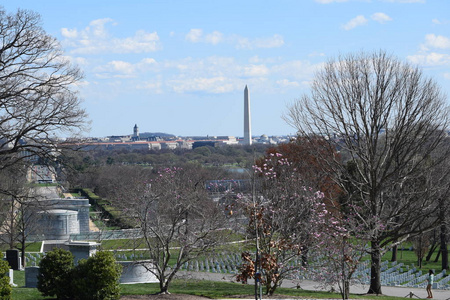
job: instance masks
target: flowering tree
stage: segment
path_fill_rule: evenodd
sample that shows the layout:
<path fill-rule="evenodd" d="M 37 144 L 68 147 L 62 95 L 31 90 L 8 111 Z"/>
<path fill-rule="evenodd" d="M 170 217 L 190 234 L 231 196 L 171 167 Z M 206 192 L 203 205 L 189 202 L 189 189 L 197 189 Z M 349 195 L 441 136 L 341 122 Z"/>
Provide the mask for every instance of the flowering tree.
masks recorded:
<path fill-rule="evenodd" d="M 170 283 L 183 264 L 212 250 L 221 243 L 221 239 L 224 234 L 221 230 L 224 226 L 224 214 L 218 204 L 209 199 L 204 186 L 204 173 L 200 167 L 193 167 L 186 169 L 172 167 L 158 170 L 150 176 L 145 172 L 128 173 L 127 177 L 122 177 L 123 181 L 118 183 L 115 195 L 115 205 L 121 206 L 124 214 L 133 219 L 140 232 L 140 236 L 136 238 L 136 243 L 133 247 L 139 248 L 144 247 L 146 252 L 152 261 L 153 266 L 143 265 L 158 278 L 160 286 L 160 293 L 168 293 Z"/>
<path fill-rule="evenodd" d="M 316 259 L 313 266 L 309 270 L 315 280 L 320 283 L 325 287 L 331 287 L 338 286 L 342 299 L 348 299 L 350 290 L 350 285 L 358 282 L 359 278 L 355 278 L 355 273 L 363 257 L 367 255 L 368 251 L 365 240 L 361 238 L 361 228 L 357 218 L 351 214 L 343 214 L 342 211 L 336 216 L 325 211 L 324 221 L 321 227 L 319 241 L 315 249 L 315 255 Z"/>
<path fill-rule="evenodd" d="M 248 229 L 256 238 L 258 255 L 254 258 L 247 252 L 242 255 L 244 260 L 240 274 L 236 277 L 245 284 L 248 278 L 260 279 L 265 286 L 267 295 L 271 295 L 287 276 L 299 271 L 303 267 L 296 262 L 305 249 L 311 249 L 316 242 L 316 237 L 320 236 L 319 229 L 323 223 L 326 213 L 326 209 L 323 203 L 323 193 L 314 191 L 303 185 L 303 181 L 299 173 L 292 167 L 292 163 L 280 153 L 270 153 L 264 160 L 262 164 L 254 166 L 255 178 L 257 182 L 253 192 L 249 195 L 241 195 L 241 201 L 244 205 L 245 213 L 249 221 Z"/>

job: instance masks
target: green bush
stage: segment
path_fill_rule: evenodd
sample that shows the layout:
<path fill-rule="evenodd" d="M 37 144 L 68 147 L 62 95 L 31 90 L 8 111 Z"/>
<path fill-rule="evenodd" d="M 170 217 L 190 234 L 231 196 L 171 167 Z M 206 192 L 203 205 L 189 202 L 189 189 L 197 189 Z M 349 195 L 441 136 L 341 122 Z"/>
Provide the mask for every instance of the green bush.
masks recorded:
<path fill-rule="evenodd" d="M 122 267 L 117 263 L 112 253 L 110 252 L 101 251 L 86 260 L 81 260 L 75 269 L 72 278 L 73 292 L 73 296 L 75 299 L 86 300 L 110 300 L 119 299 L 120 295 L 120 290 L 119 281 Z"/>
<path fill-rule="evenodd" d="M 10 284 L 10 278 L 6 275 L 9 271 L 10 267 L 7 261 L 0 259 L 0 300 L 8 300 L 12 299 L 11 296 L 12 292 L 12 288 Z M 0 258 L 2 258 L 4 254 L 0 252 Z"/>
<path fill-rule="evenodd" d="M 73 255 L 69 251 L 57 248 L 56 248 L 51 251 L 49 251 L 39 264 L 40 268 L 40 272 L 38 276 L 38 282 L 37 287 L 43 296 L 55 296 L 59 299 L 66 299 L 71 297 L 71 287 L 70 283 L 71 279 L 71 274 L 74 268 Z"/>
<path fill-rule="evenodd" d="M 90 257 L 86 260 L 80 260 L 74 268 L 73 256 L 70 252 L 62 249 L 54 249 L 46 254 L 40 264 L 40 273 L 38 279 L 38 289 L 43 296 L 55 296 L 59 299 L 100 300 L 108 300 L 119 299 L 120 295 L 120 290 L 119 281 L 121 273 L 121 266 L 117 264 L 113 254 L 109 252 L 97 252 L 94 256 Z"/>

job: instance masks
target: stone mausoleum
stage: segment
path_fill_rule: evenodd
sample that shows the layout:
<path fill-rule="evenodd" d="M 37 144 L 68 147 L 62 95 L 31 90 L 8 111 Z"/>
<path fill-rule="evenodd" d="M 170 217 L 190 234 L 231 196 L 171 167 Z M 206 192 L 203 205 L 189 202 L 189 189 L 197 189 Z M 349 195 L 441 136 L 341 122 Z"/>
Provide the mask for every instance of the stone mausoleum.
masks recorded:
<path fill-rule="evenodd" d="M 36 214 L 37 218 L 36 222 L 38 224 L 33 232 L 34 235 L 42 237 L 41 240 L 68 240 L 72 234 L 82 234 L 89 233 L 89 209 L 90 205 L 88 199 L 60 199 L 53 199 L 39 200 L 39 207 L 42 209 Z"/>

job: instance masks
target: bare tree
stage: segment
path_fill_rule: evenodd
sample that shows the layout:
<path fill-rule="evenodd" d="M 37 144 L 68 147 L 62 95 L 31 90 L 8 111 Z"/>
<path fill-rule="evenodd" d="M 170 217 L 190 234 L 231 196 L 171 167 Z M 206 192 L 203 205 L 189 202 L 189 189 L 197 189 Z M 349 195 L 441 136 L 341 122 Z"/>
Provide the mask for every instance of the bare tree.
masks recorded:
<path fill-rule="evenodd" d="M 118 178 L 115 189 L 112 195 L 114 205 L 122 208 L 122 212 L 134 221 L 140 232 L 140 237 L 135 240 L 141 244 L 135 243 L 133 247 L 145 247 L 145 254 L 152 260 L 153 266 L 143 265 L 158 278 L 160 286 L 160 293 L 169 293 L 169 286 L 175 275 L 185 263 L 201 255 L 205 255 L 219 245 L 225 236 L 224 225 L 225 213 L 218 203 L 212 201 L 208 196 L 205 186 L 205 173 L 200 166 L 192 166 L 185 169 L 176 167 L 161 169 L 150 175 L 143 169 L 135 166 L 134 168 L 124 168 L 123 177 Z"/>
<path fill-rule="evenodd" d="M 14 14 L 9 14 L 0 7 L 0 154 L 0 168 L 11 165 L 24 158 L 41 157 L 47 157 L 54 154 L 56 147 L 55 136 L 64 132 L 82 129 L 87 116 L 84 110 L 80 108 L 80 100 L 74 90 L 76 84 L 83 76 L 77 67 L 72 66 L 63 53 L 57 40 L 46 33 L 40 25 L 41 21 L 40 16 L 36 13 L 24 10 L 19 10 Z"/>
<path fill-rule="evenodd" d="M 29 236 L 38 229 L 38 218 L 37 211 L 44 210 L 32 195 L 30 183 L 27 182 L 25 173 L 27 169 L 24 165 L 16 165 L 0 170 L 0 177 L 0 241 L 7 244 L 10 249 L 17 249 L 21 251 L 22 262 L 22 266 L 25 267 L 26 262 L 25 258 L 26 248 L 29 241 Z"/>
<path fill-rule="evenodd" d="M 345 207 L 357 216 L 363 226 L 365 237 L 370 243 L 371 267 L 371 279 L 369 293 L 381 294 L 380 268 L 381 256 L 387 245 L 398 243 L 410 236 L 426 231 L 436 225 L 432 219 L 436 209 L 436 193 L 440 187 L 440 182 L 427 181 L 428 175 L 442 159 L 448 156 L 448 151 L 435 151 L 444 143 L 448 124 L 448 108 L 445 102 L 445 97 L 434 81 L 425 77 L 417 67 L 401 62 L 397 59 L 381 51 L 373 54 L 362 53 L 357 55 L 348 55 L 327 63 L 322 70 L 317 73 L 312 85 L 311 94 L 304 96 L 292 105 L 284 117 L 287 122 L 299 130 L 300 134 L 306 137 L 325 136 L 329 142 L 324 148 L 331 151 L 338 147 L 346 161 L 324 157 L 322 161 L 333 173 L 335 179 L 347 194 Z"/>

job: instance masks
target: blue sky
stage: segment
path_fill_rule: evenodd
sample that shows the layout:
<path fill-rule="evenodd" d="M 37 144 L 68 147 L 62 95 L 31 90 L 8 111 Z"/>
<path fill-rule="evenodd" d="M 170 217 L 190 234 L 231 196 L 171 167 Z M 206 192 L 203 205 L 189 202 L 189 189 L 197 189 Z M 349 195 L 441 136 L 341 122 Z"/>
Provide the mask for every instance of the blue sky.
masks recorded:
<path fill-rule="evenodd" d="M 403 60 L 420 66 L 426 75 L 433 77 L 450 97 L 450 0 L 344 0 L 240 1 L 228 0 L 200 1 L 88 0 L 65 1 L 55 0 L 16 0 L 0 2 L 9 13 L 19 8 L 32 10 L 41 14 L 44 29 L 60 41 L 67 56 L 83 70 L 86 78 L 79 84 L 79 91 L 91 121 L 89 136 L 101 137 L 110 135 L 131 134 L 134 124 L 138 124 L 141 132 L 166 132 L 181 136 L 194 135 L 243 135 L 243 90 L 247 84 L 250 91 L 253 135 L 284 135 L 296 132 L 280 118 L 288 104 L 307 92 L 315 71 L 326 61 L 339 55 L 352 52 L 385 50 Z"/>

